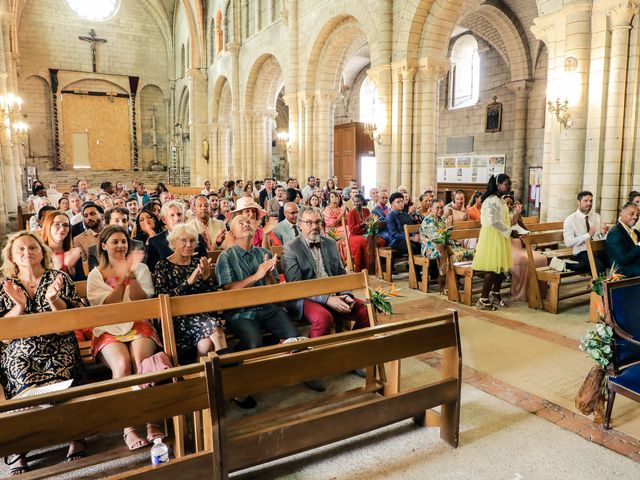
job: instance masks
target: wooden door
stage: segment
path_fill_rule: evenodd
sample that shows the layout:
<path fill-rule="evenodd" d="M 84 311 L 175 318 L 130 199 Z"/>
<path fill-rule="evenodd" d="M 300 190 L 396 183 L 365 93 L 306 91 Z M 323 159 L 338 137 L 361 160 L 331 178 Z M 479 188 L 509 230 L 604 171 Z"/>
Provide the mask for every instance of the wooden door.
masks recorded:
<path fill-rule="evenodd" d="M 342 125 L 336 126 L 334 130 L 334 174 L 338 179 L 339 186 L 344 187 L 348 185 L 351 178 L 358 178 L 357 161 L 356 134 L 356 123 L 351 123 Z"/>

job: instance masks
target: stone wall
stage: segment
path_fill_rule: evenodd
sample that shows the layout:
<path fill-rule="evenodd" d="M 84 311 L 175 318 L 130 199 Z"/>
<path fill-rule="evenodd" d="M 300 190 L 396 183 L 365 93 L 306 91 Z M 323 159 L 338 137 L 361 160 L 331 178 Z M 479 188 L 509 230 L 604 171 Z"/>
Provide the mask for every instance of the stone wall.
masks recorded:
<path fill-rule="evenodd" d="M 58 191 L 63 192 L 68 190 L 70 186 L 74 184 L 80 179 L 84 179 L 88 181 L 90 190 L 98 190 L 101 183 L 109 180 L 113 183 L 122 182 L 129 185 L 133 179 L 139 179 L 144 183 L 148 190 L 153 189 L 159 181 L 168 185 L 168 177 L 166 172 L 120 172 L 91 170 L 79 172 L 73 171 L 62 171 L 58 172 L 48 171 L 38 171 L 39 179 L 47 186 L 52 183 L 56 184 Z"/>
<path fill-rule="evenodd" d="M 18 90 L 24 101 L 24 108 L 30 128 L 30 138 L 25 150 L 26 163 L 37 165 L 40 169 L 53 168 L 55 155 L 51 114 L 52 104 L 50 68 L 74 73 L 67 78 L 73 78 L 72 89 L 89 91 L 93 89 L 92 79 L 108 80 L 113 74 L 115 83 L 124 75 L 126 91 L 130 91 L 125 76 L 140 76 L 138 94 L 145 85 L 153 85 L 161 91 L 163 96 L 169 97 L 169 59 L 167 53 L 168 25 L 160 25 L 158 18 L 149 9 L 145 2 L 123 1 L 116 15 L 108 22 L 89 22 L 77 16 L 63 0 L 25 1 L 18 25 L 17 35 L 20 67 L 18 79 Z M 89 44 L 77 38 L 82 35 L 86 36 L 92 27 L 99 38 L 106 38 L 108 42 L 97 46 L 97 75 L 92 73 L 92 58 Z M 165 120 L 164 129 L 158 133 L 166 146 L 168 134 Z M 142 105 L 138 101 L 137 108 L 143 110 L 151 105 Z M 162 116 L 166 118 L 166 107 L 161 104 Z M 61 82 L 59 91 L 70 86 Z M 120 86 L 113 85 L 113 90 L 120 91 Z M 138 129 L 138 144 L 142 132 Z M 145 167 L 149 163 L 145 157 Z"/>

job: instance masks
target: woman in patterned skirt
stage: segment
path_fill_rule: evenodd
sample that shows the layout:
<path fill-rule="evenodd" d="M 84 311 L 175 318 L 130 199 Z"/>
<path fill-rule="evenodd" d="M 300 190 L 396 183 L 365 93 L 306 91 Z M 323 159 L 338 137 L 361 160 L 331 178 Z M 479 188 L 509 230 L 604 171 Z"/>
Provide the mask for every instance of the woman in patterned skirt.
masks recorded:
<path fill-rule="evenodd" d="M 98 251 L 99 265 L 89 273 L 87 284 L 87 297 L 91 305 L 111 304 L 145 299 L 154 296 L 153 281 L 148 267 L 140 261 L 145 257 L 143 251 L 131 251 L 131 241 L 126 230 L 121 226 L 111 225 L 102 230 L 99 238 Z M 161 344 L 158 334 L 149 321 L 141 321 L 97 327 L 93 329 L 92 352 L 97 361 L 103 362 L 111 369 L 113 378 L 120 378 L 137 372 L 143 360 L 153 355 Z M 164 437 L 155 424 L 147 424 L 147 432 L 146 439 L 140 436 L 133 427 L 124 428 L 124 440 L 130 450 L 142 448 L 155 439 Z"/>
<path fill-rule="evenodd" d="M 3 258 L 2 273 L 5 278 L 0 296 L 0 316 L 5 318 L 34 313 L 63 310 L 82 306 L 81 300 L 70 277 L 66 273 L 52 269 L 51 252 L 36 234 L 22 231 L 10 236 L 2 254 Z M 82 364 L 78 345 L 73 331 L 16 339 L 0 343 L 0 382 L 7 400 L 26 393 L 33 388 L 70 380 L 76 385 L 82 382 Z M 13 476 L 28 471 L 26 454 L 22 453 L 5 458 Z M 74 460 L 84 455 L 83 441 L 70 442 L 67 459 Z"/>
<path fill-rule="evenodd" d="M 156 294 L 167 294 L 171 296 L 177 296 L 211 292 L 215 290 L 215 279 L 212 268 L 207 258 L 200 258 L 194 257 L 195 246 L 197 242 L 198 235 L 192 226 L 184 224 L 177 224 L 167 237 L 170 248 L 175 252 L 166 259 L 161 260 L 157 263 L 154 274 L 154 282 Z M 221 320 L 210 313 L 201 313 L 187 316 L 178 317 L 173 320 L 179 362 L 183 364 L 195 361 L 197 357 L 204 356 L 209 352 L 214 350 L 219 354 L 228 353 L 227 344 Z"/>

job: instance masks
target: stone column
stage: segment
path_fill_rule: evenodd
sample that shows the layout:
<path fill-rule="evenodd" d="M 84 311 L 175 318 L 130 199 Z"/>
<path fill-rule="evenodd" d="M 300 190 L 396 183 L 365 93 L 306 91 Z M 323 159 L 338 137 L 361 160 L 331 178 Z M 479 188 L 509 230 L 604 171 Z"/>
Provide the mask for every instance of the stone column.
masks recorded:
<path fill-rule="evenodd" d="M 255 1 L 254 4 L 255 16 L 254 14 L 255 26 L 255 33 L 259 33 L 261 25 L 260 13 L 261 15 L 260 8 L 261 2 L 259 1 Z"/>
<path fill-rule="evenodd" d="M 253 128 L 254 116 L 252 111 L 244 110 L 242 117 L 243 117 L 242 126 L 242 131 L 244 147 L 244 165 L 242 173 L 239 178 L 255 180 L 255 166 L 253 146 Z"/>
<path fill-rule="evenodd" d="M 436 168 L 435 168 L 437 145 L 439 94 L 440 82 L 446 75 L 450 67 L 450 62 L 446 59 L 436 59 L 424 58 L 419 61 L 419 67 L 422 73 L 423 83 L 422 87 L 421 116 L 418 138 L 419 152 L 416 175 L 419 179 L 418 191 L 422 192 L 429 186 L 436 187 Z"/>
<path fill-rule="evenodd" d="M 610 20 L 611 39 L 609 61 L 609 75 L 606 108 L 606 119 L 603 168 L 602 173 L 602 198 L 600 211 L 603 221 L 612 223 L 616 219 L 621 197 L 625 193 L 619 191 L 621 167 L 626 86 L 626 80 L 628 56 L 629 34 L 631 27 L 631 20 L 638 10 L 638 5 L 630 2 L 624 2 L 607 12 Z"/>
<path fill-rule="evenodd" d="M 378 90 L 380 105 L 379 117 L 377 121 L 378 132 L 381 137 L 381 145 L 374 144 L 377 166 L 377 182 L 379 186 L 384 185 L 391 187 L 389 184 L 391 175 L 391 150 L 392 146 L 391 131 L 391 118 L 392 114 L 391 105 L 392 94 L 391 75 L 391 65 L 388 64 L 384 65 L 379 65 L 370 69 L 368 74 Z"/>
<path fill-rule="evenodd" d="M 208 132 L 207 121 L 207 88 L 205 74 L 201 69 L 192 68 L 187 71 L 189 94 L 189 126 L 190 142 L 191 146 L 190 150 L 191 158 L 189 158 L 191 184 L 200 185 L 204 183 L 208 174 L 209 168 L 209 163 L 211 159 L 207 160 L 202 155 L 202 143 Z"/>
<path fill-rule="evenodd" d="M 299 120 L 298 118 L 299 114 L 297 96 L 296 94 L 285 94 L 284 100 L 289 109 L 289 125 L 288 123 L 289 144 L 286 156 L 289 167 L 289 176 L 296 177 L 299 173 L 299 168 L 300 160 L 299 151 L 298 126 Z"/>
<path fill-rule="evenodd" d="M 402 129 L 401 144 L 399 149 L 401 153 L 400 182 L 409 189 L 412 195 L 418 194 L 413 189 L 413 185 L 417 172 L 413 171 L 412 164 L 413 120 L 414 77 L 417 70 L 416 67 L 407 64 L 402 66 L 400 73 L 402 80 Z"/>
<path fill-rule="evenodd" d="M 240 125 L 241 116 L 240 113 L 240 88 L 239 55 L 240 45 L 237 43 L 230 43 L 227 47 L 232 56 L 232 76 L 231 80 L 232 100 L 232 109 L 231 113 L 232 119 L 232 134 L 233 138 L 232 153 L 232 167 L 229 173 L 229 178 L 235 178 L 241 174 L 242 153 Z"/>
<path fill-rule="evenodd" d="M 221 169 L 220 165 L 221 161 L 219 153 L 219 141 L 218 137 L 220 128 L 218 122 L 212 122 L 209 126 L 209 157 L 210 166 L 209 173 L 210 171 L 209 179 L 212 185 L 212 186 L 217 186 L 221 179 L 220 173 Z"/>
<path fill-rule="evenodd" d="M 17 213 L 18 197 L 20 185 L 16 183 L 16 168 L 12 145 L 11 130 L 11 124 L 3 122 L 0 125 L 0 155 L 2 174 L 4 208 L 3 212 L 6 216 L 3 223 L 7 223 L 17 219 Z M 7 73 L 0 73 L 0 95 L 5 95 L 8 93 L 7 86 Z"/>
<path fill-rule="evenodd" d="M 314 174 L 316 166 L 315 159 L 313 155 L 314 149 L 314 127 L 313 123 L 314 113 L 314 103 L 315 99 L 313 95 L 306 94 L 304 98 L 305 108 L 305 125 L 304 130 L 305 154 L 304 169 L 299 180 L 301 185 L 306 184 L 306 178 L 310 175 Z"/>
<path fill-rule="evenodd" d="M 524 170 L 526 154 L 527 121 L 529 92 L 531 88 L 531 82 L 524 80 L 520 80 L 506 85 L 515 95 L 513 142 L 512 163 L 511 175 L 512 183 L 512 188 L 515 193 L 517 199 L 523 201 L 527 198 L 525 174 Z"/>
<path fill-rule="evenodd" d="M 317 129 L 317 140 L 318 154 L 315 160 L 315 168 L 309 173 L 318 176 L 326 182 L 333 162 L 333 145 L 330 144 L 331 138 L 331 132 L 334 126 L 334 118 L 329 116 L 334 95 L 330 92 L 322 92 L 317 95 L 317 114 L 318 120 L 316 125 Z"/>

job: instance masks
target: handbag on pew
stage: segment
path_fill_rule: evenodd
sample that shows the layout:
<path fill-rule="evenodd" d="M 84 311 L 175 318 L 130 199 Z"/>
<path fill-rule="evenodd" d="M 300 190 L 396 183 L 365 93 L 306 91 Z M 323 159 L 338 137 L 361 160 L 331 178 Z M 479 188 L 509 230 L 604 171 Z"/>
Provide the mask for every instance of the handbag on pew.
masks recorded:
<path fill-rule="evenodd" d="M 141 374 L 146 374 L 163 371 L 172 368 L 171 361 L 165 352 L 161 351 L 149 357 L 144 359 L 138 367 L 138 372 Z M 170 382 L 171 381 L 176 382 L 176 378 L 159 382 L 153 382 L 142 384 L 141 387 L 146 388 Z"/>

